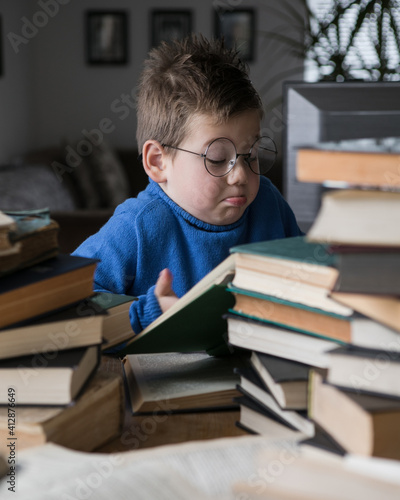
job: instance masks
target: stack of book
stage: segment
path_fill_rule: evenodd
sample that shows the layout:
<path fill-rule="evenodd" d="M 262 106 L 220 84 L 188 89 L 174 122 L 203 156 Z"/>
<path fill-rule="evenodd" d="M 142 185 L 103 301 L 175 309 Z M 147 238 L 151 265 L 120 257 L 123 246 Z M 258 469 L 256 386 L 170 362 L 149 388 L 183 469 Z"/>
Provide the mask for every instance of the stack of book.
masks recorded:
<path fill-rule="evenodd" d="M 369 356 L 383 362 L 381 358 L 393 367 L 400 352 L 400 325 L 397 319 L 397 331 L 391 321 L 381 322 L 356 310 L 343 300 L 336 300 L 336 289 L 350 280 L 341 254 L 333 250 L 327 242 L 313 241 L 308 236 L 282 239 L 239 246 L 231 249 L 236 258 L 235 275 L 229 288 L 236 302 L 227 315 L 229 340 L 232 345 L 253 351 L 252 359 L 266 354 L 275 357 L 277 363 L 287 363 L 285 370 L 290 373 L 289 363 L 301 363 L 309 368 L 309 374 L 316 370 L 329 383 L 335 375 L 335 384 L 344 383 L 343 363 L 347 361 L 347 375 L 353 383 L 358 379 L 357 391 L 365 391 L 367 383 L 372 387 L 372 381 L 367 378 L 362 387 L 362 373 L 353 372 L 351 359 Z M 343 440 L 338 432 L 333 432 L 316 409 L 315 400 L 321 391 L 315 390 L 317 375 L 312 385 L 311 398 L 305 405 L 310 408 L 308 417 L 330 434 L 334 441 L 349 451 L 353 451 L 346 436 Z M 332 410 L 332 417 L 340 430 L 357 426 L 356 419 L 349 419 L 346 426 L 337 417 L 340 407 L 333 397 L 328 397 L 329 405 L 325 402 L 322 406 L 325 418 L 328 405 Z M 382 408 L 390 409 L 392 418 L 396 419 L 393 403 L 388 404 L 388 397 L 393 398 L 397 391 L 391 391 L 382 376 L 369 375 L 377 379 L 374 383 L 375 391 L 378 384 L 386 387 L 387 399 Z M 358 268 L 354 265 L 350 272 L 354 280 Z M 243 421 L 249 411 L 243 409 Z M 391 386 L 397 384 L 393 378 Z M 397 300 L 391 295 L 391 301 Z M 350 292 L 339 292 L 343 295 Z"/>
<path fill-rule="evenodd" d="M 229 342 L 234 346 L 252 351 L 251 357 L 252 371 L 251 376 L 253 385 L 249 385 L 248 376 L 242 376 L 241 386 L 247 397 L 241 401 L 240 424 L 256 432 L 263 429 L 263 421 L 266 430 L 262 434 L 268 434 L 271 416 L 307 437 L 314 433 L 314 427 L 307 417 L 307 387 L 311 368 L 326 369 L 328 361 L 327 351 L 339 345 L 351 335 L 351 310 L 337 303 L 329 297 L 329 292 L 337 277 L 337 271 L 330 256 L 324 250 L 323 246 L 309 243 L 303 236 L 236 246 L 231 250 L 235 258 L 235 276 L 228 287 L 235 300 L 227 316 Z M 253 406 L 249 412 L 249 396 L 253 396 Z M 259 386 L 257 392 L 248 388 L 254 389 L 254 384 Z M 258 376 L 258 385 L 254 374 Z"/>
<path fill-rule="evenodd" d="M 98 373 L 103 335 L 104 310 L 92 301 L 94 273 L 97 261 L 90 259 L 58 253 L 57 240 L 57 224 L 49 218 L 49 213 L 36 211 L 27 213 L 0 214 L 0 318 L 0 406 L 0 433 L 16 439 L 19 449 L 49 440 L 71 444 L 79 449 L 94 449 L 119 430 L 121 419 L 122 392 L 120 379 Z M 113 416 L 101 426 L 101 432 L 92 425 L 99 407 Z M 8 442 L 5 438 L 1 440 L 5 448 Z"/>
<path fill-rule="evenodd" d="M 366 340 L 361 343 L 354 341 L 328 352 L 327 372 L 324 377 L 318 374 L 312 376 L 310 404 L 310 416 L 330 433 L 347 451 L 368 455 L 400 459 L 400 392 L 398 388 L 400 349 L 400 242 L 399 139 L 388 138 L 387 140 L 364 140 L 346 141 L 336 144 L 323 144 L 318 148 L 300 150 L 298 158 L 298 176 L 301 181 L 323 183 L 328 187 L 337 182 L 336 189 L 325 191 L 318 216 L 307 235 L 308 241 L 325 245 L 336 262 L 338 277 L 329 296 L 338 303 L 351 309 L 361 326 L 358 334 Z"/>

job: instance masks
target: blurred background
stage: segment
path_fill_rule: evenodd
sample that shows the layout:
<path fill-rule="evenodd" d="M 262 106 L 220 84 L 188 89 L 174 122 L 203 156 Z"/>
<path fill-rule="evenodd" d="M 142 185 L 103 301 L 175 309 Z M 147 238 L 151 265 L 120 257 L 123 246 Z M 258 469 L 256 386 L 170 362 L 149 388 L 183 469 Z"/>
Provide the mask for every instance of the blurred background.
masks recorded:
<path fill-rule="evenodd" d="M 268 175 L 283 193 L 285 119 L 282 107 L 283 81 L 326 80 L 337 82 L 359 79 L 369 81 L 399 80 L 399 0 L 393 0 L 202 0 L 149 0 L 145 2 L 136 0 L 20 0 L 14 1 L 0 0 L 0 176 L 0 209 L 24 207 L 14 188 L 21 182 L 26 196 L 28 179 L 21 165 L 44 164 L 51 167 L 53 179 L 42 177 L 32 184 L 36 199 L 56 210 L 112 208 L 127 196 L 135 195 L 147 183 L 136 160 L 136 123 L 134 97 L 142 64 L 150 48 L 164 39 L 183 36 L 190 32 L 201 33 L 208 37 L 223 35 L 228 43 L 236 44 L 249 65 L 251 78 L 262 97 L 266 111 L 262 132 L 275 140 L 279 152 L 277 163 Z M 55 200 L 43 198 L 36 184 L 49 186 Z M 54 173 L 65 191 L 55 196 Z M 72 200 L 65 202 L 66 191 L 74 184 Z M 113 175 L 96 178 L 100 171 Z M 97 146 L 103 151 L 100 164 Z M 115 171 L 116 160 L 124 165 Z M 12 185 L 13 196 L 7 195 Z M 113 193 L 107 192 L 111 186 L 115 188 Z"/>

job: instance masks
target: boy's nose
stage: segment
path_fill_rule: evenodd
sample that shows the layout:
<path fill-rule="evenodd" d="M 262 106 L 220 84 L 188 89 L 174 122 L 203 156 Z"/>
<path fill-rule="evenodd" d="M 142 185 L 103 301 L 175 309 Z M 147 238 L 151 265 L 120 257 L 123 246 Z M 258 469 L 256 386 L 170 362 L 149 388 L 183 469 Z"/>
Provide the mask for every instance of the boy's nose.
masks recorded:
<path fill-rule="evenodd" d="M 227 176 L 227 180 L 229 184 L 246 184 L 248 181 L 248 176 L 251 171 L 245 160 L 242 156 L 239 156 L 234 166 Z"/>

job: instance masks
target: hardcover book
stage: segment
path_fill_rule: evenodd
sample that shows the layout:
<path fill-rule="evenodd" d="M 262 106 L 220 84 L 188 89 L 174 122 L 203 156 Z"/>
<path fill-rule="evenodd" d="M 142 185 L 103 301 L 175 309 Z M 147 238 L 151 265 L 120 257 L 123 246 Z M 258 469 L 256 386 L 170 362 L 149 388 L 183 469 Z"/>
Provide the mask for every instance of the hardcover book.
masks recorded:
<path fill-rule="evenodd" d="M 186 352 L 207 350 L 210 354 L 223 353 L 229 353 L 226 343 L 226 320 L 222 317 L 234 303 L 233 295 L 226 291 L 226 285 L 231 280 L 235 270 L 235 261 L 232 254 L 201 280 L 169 309 L 142 331 L 131 339 L 121 351 L 121 355 L 142 353 L 161 352 Z"/>
<path fill-rule="evenodd" d="M 0 281 L 0 292 L 1 296 L 0 311 L 0 327 L 4 327 L 74 303 L 93 295 L 93 279 L 97 260 L 64 254 L 60 254 L 56 257 L 36 265 L 3 277 Z"/>
<path fill-rule="evenodd" d="M 15 391 L 18 405 L 68 405 L 74 400 L 99 364 L 99 345 L 60 351 L 50 351 L 46 353 L 38 353 L 28 356 L 23 356 L 0 361 L 0 404 L 8 404 L 8 389 L 12 387 Z"/>

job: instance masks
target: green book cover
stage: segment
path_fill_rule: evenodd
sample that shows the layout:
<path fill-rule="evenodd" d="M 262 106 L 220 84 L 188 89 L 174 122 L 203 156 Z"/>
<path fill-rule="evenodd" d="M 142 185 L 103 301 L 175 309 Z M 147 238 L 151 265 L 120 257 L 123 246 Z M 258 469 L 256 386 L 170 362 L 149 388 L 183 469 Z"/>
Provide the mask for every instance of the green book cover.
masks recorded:
<path fill-rule="evenodd" d="M 236 253 L 249 254 L 266 257 L 303 262 L 309 264 L 328 266 L 334 267 L 336 262 L 336 258 L 334 254 L 329 253 L 327 249 L 327 245 L 311 242 L 304 236 L 298 236 L 279 239 L 271 240 L 252 243 L 235 246 L 230 249 L 231 253 Z"/>
<path fill-rule="evenodd" d="M 234 296 L 226 290 L 226 285 L 232 278 L 234 271 L 234 256 L 231 255 L 201 280 L 169 309 L 130 341 L 119 353 L 120 355 L 157 352 L 185 352 L 206 350 L 211 354 L 225 354 L 229 352 L 226 342 L 227 336 L 227 324 L 223 316 L 234 303 Z"/>

